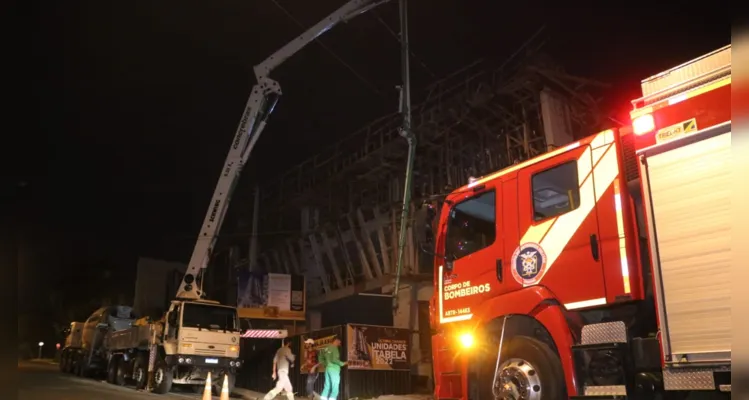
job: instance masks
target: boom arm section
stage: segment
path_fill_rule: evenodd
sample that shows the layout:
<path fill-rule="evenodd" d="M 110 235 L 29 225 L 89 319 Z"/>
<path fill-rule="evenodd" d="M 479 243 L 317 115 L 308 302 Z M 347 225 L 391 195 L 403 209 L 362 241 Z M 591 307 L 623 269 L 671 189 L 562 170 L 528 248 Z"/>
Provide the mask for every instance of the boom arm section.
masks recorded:
<path fill-rule="evenodd" d="M 241 172 L 266 124 L 267 119 L 272 112 L 282 92 L 279 84 L 267 76 L 279 65 L 340 22 L 345 22 L 390 0 L 353 0 L 348 2 L 254 67 L 254 71 L 257 82 L 253 87 L 223 167 L 185 274 L 176 297 L 180 299 L 199 299 L 203 297 L 201 281 L 203 269 L 207 267 L 212 250 L 217 240 L 232 194 Z"/>

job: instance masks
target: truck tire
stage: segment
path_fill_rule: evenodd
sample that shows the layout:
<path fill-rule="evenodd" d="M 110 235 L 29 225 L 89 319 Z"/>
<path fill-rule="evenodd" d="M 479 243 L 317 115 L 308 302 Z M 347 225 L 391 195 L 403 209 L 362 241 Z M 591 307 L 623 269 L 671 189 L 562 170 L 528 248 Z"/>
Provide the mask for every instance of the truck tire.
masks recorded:
<path fill-rule="evenodd" d="M 136 389 L 141 390 L 145 389 L 147 385 L 148 375 L 148 363 L 147 358 L 139 355 L 134 361 L 133 374 L 132 378 L 135 382 Z"/>
<path fill-rule="evenodd" d="M 67 373 L 68 371 L 69 360 L 68 356 L 68 352 L 64 349 L 60 357 L 59 369 L 61 373 Z"/>
<path fill-rule="evenodd" d="M 111 384 L 115 384 L 116 380 L 117 370 L 117 366 L 119 358 L 118 356 L 113 356 L 110 360 L 107 366 L 107 377 L 106 381 Z"/>
<path fill-rule="evenodd" d="M 217 379 L 212 382 L 213 395 L 220 396 L 223 384 L 225 374 L 228 378 L 228 383 L 229 395 L 233 392 L 235 385 L 236 378 L 234 374 L 224 372 L 218 375 L 217 374 Z"/>
<path fill-rule="evenodd" d="M 66 363 L 65 352 L 63 349 L 63 351 L 60 355 L 60 359 L 58 367 L 59 367 L 59 372 L 64 373 L 66 368 Z"/>
<path fill-rule="evenodd" d="M 65 355 L 65 366 L 64 373 L 71 374 L 72 374 L 74 367 L 74 353 L 71 351 L 67 351 Z"/>
<path fill-rule="evenodd" d="M 497 398 L 507 398 L 519 400 L 557 400 L 566 397 L 566 389 L 563 370 L 559 357 L 548 345 L 534 338 L 526 336 L 515 336 L 504 342 L 498 367 L 496 357 L 488 357 L 481 365 L 480 377 L 478 383 L 481 400 Z M 497 377 L 497 385 L 493 383 Z"/>
<path fill-rule="evenodd" d="M 74 362 L 74 366 L 73 371 L 72 371 L 74 375 L 81 377 L 83 376 L 83 366 L 84 358 L 82 354 L 78 353 L 77 353 L 73 355 Z"/>
<path fill-rule="evenodd" d="M 154 392 L 158 394 L 166 394 L 171 390 L 173 377 L 173 373 L 172 368 L 167 365 L 162 359 L 161 361 L 157 361 L 154 367 Z"/>
<path fill-rule="evenodd" d="M 114 384 L 121 386 L 125 386 L 127 382 L 128 374 L 128 364 L 123 357 L 118 357 L 115 364 L 116 372 L 114 378 Z"/>

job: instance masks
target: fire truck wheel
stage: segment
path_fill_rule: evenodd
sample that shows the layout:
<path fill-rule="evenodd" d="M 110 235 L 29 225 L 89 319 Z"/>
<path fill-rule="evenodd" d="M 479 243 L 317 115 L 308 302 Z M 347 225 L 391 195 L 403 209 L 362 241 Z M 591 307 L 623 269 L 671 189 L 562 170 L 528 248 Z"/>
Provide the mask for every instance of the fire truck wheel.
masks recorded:
<path fill-rule="evenodd" d="M 154 392 L 158 394 L 166 394 L 171 390 L 173 378 L 173 373 L 172 368 L 167 365 L 165 361 L 158 361 L 154 367 Z"/>
<path fill-rule="evenodd" d="M 502 399 L 531 400 L 556 400 L 566 397 L 565 390 L 564 376 L 560 360 L 554 351 L 541 341 L 527 336 L 517 336 L 510 339 L 503 347 L 500 363 L 493 388 L 495 398 Z"/>

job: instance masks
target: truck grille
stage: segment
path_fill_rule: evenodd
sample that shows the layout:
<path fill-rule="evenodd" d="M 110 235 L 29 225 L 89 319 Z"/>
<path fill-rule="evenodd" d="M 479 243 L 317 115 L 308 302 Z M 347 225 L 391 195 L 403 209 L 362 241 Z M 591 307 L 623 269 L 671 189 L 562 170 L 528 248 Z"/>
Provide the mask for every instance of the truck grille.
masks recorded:
<path fill-rule="evenodd" d="M 195 352 L 196 354 L 205 355 L 224 355 L 224 350 L 210 349 L 196 349 Z"/>

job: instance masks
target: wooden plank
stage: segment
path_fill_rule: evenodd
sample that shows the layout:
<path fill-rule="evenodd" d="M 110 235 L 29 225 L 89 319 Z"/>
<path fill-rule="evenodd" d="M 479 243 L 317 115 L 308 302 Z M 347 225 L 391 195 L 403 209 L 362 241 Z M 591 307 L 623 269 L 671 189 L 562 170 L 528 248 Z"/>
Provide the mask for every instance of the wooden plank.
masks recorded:
<path fill-rule="evenodd" d="M 278 267 L 274 269 L 274 265 L 266 252 L 259 257 L 263 260 L 263 264 L 267 272 L 274 272 L 278 271 Z"/>
<path fill-rule="evenodd" d="M 287 247 L 287 252 L 285 252 L 288 256 L 292 266 L 293 270 L 296 274 L 302 275 L 305 273 L 300 266 L 294 250 L 293 242 L 289 241 L 285 243 Z"/>
<path fill-rule="evenodd" d="M 361 242 L 354 233 L 356 229 L 352 219 L 350 215 L 346 217 L 351 228 L 350 232 L 354 242 L 357 249 L 358 257 L 362 267 L 362 270 L 366 279 L 373 279 L 374 277 L 373 273 L 365 252 L 364 247 Z"/>
<path fill-rule="evenodd" d="M 364 218 L 363 213 L 361 209 L 357 209 L 357 217 L 359 224 L 361 228 L 360 232 L 362 237 L 363 243 L 369 254 L 371 264 L 374 268 L 374 273 L 375 277 L 379 277 L 383 275 L 383 272 L 379 261 L 377 257 L 376 250 L 368 229 L 365 228 L 366 224 Z"/>
<path fill-rule="evenodd" d="M 384 287 L 393 280 L 389 277 L 384 276 L 368 280 L 360 285 L 351 285 L 347 287 L 328 292 L 320 296 L 311 297 L 307 304 L 309 307 L 315 307 L 333 301 L 342 299 L 350 296 Z"/>
<path fill-rule="evenodd" d="M 320 250 L 314 237 L 314 233 L 309 235 L 309 240 L 312 253 L 315 263 L 318 277 L 322 283 L 323 288 L 326 293 L 331 291 L 330 283 L 322 261 L 322 256 Z M 304 250 L 304 243 L 303 239 L 300 239 L 300 247 Z"/>
<path fill-rule="evenodd" d="M 324 252 L 327 256 L 330 262 L 333 274 L 337 284 L 337 288 L 341 288 L 345 286 L 341 272 L 334 255 L 330 240 L 326 233 L 322 232 L 320 235 L 322 239 L 322 246 Z"/>
<path fill-rule="evenodd" d="M 273 248 L 272 253 L 273 257 L 276 264 L 277 265 L 279 266 L 279 270 L 281 270 L 290 275 L 290 271 L 288 265 L 282 261 L 278 250 Z"/>
<path fill-rule="evenodd" d="M 342 232 L 340 226 L 336 226 L 335 235 L 336 233 L 336 243 L 339 249 L 344 260 L 344 264 L 346 267 L 350 281 L 352 285 L 355 281 L 355 275 L 352 261 L 349 253 L 348 252 L 348 248 L 343 240 L 342 236 Z"/>
<path fill-rule="evenodd" d="M 389 248 L 384 232 L 385 223 L 386 219 L 382 217 L 379 213 L 376 207 L 373 211 L 375 217 L 375 221 L 382 222 L 377 224 L 375 230 L 378 240 L 380 247 L 380 252 L 382 256 L 383 266 L 383 270 L 386 274 L 392 272 L 390 259 L 388 250 Z"/>

